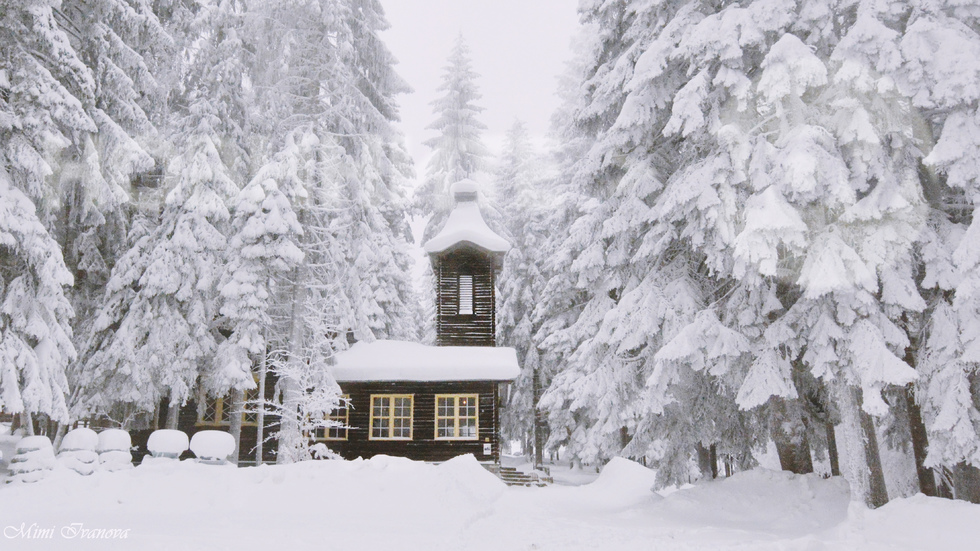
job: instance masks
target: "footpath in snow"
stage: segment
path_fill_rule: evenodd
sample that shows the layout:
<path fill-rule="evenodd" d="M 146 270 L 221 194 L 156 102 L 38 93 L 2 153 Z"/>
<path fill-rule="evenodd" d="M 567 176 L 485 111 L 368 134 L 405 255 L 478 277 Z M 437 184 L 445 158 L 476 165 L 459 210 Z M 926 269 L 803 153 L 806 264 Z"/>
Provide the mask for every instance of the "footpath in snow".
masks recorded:
<path fill-rule="evenodd" d="M 841 480 L 756 469 L 726 479 L 683 488 L 664 495 L 650 491 L 655 475 L 651 470 L 626 460 L 613 460 L 593 482 L 579 486 L 556 485 L 544 488 L 506 487 L 468 455 L 436 466 L 383 455 L 370 460 L 309 462 L 292 465 L 237 468 L 182 462 L 157 462 L 126 471 L 81 476 L 62 468 L 35 484 L 0 484 L 0 549 L 289 550 L 579 550 L 887 550 L 974 549 L 980 538 L 980 505 L 917 496 L 897 500 L 874 512 L 849 503 L 848 486 Z"/>

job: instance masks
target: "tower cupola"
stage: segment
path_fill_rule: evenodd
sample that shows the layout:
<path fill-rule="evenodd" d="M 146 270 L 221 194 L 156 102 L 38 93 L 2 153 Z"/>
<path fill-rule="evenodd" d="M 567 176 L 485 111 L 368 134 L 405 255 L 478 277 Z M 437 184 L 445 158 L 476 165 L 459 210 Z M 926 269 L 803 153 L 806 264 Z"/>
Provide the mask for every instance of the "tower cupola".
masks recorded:
<path fill-rule="evenodd" d="M 510 243 L 489 228 L 482 216 L 478 203 L 478 183 L 465 178 L 451 186 L 455 205 L 442 229 L 423 246 L 430 258 L 436 278 L 437 322 L 437 344 L 441 346 L 495 346 L 495 274 L 502 266 L 503 256 L 510 248 Z"/>

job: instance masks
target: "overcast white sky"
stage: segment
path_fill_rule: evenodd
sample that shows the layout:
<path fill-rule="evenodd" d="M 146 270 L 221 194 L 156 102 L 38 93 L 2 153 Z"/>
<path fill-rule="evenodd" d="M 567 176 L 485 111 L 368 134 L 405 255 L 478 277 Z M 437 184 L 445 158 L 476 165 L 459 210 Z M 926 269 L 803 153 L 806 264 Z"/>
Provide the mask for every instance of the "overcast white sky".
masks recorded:
<path fill-rule="evenodd" d="M 532 134 L 540 140 L 547 131 L 550 116 L 559 103 L 556 94 L 557 79 L 570 57 L 571 40 L 578 26 L 577 0 L 381 0 L 392 28 L 381 35 L 399 61 L 396 68 L 414 89 L 414 93 L 399 97 L 402 119 L 400 126 L 405 136 L 409 151 L 415 160 L 417 176 L 423 175 L 430 150 L 421 143 L 436 134 L 424 128 L 435 119 L 430 102 L 436 98 L 444 67 L 456 37 L 461 33 L 469 46 L 474 71 L 482 76 L 476 81 L 483 98 L 477 103 L 485 109 L 480 120 L 489 127 L 483 140 L 495 153 L 502 143 L 504 134 L 516 119 L 524 120 Z"/>

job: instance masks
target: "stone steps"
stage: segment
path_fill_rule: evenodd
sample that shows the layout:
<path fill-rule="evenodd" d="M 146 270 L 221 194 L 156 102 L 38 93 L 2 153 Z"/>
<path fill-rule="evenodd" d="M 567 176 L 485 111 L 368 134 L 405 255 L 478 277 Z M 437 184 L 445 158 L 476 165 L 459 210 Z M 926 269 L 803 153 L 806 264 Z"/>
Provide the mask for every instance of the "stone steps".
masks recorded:
<path fill-rule="evenodd" d="M 497 474 L 502 481 L 509 486 L 523 486 L 530 487 L 534 486 L 539 487 L 547 486 L 553 482 L 552 477 L 541 476 L 537 473 L 526 473 L 515 468 L 501 466 Z"/>

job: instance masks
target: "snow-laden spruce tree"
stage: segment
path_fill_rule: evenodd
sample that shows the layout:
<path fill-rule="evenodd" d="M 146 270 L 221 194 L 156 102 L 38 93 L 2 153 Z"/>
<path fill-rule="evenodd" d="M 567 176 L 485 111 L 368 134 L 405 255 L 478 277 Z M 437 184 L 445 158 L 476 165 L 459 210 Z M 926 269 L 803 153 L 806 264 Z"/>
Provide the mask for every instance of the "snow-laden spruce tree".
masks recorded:
<path fill-rule="evenodd" d="M 93 96 L 82 103 L 96 125 L 96 132 L 75 135 L 73 146 L 65 149 L 56 158 L 55 178 L 58 183 L 60 197 L 57 230 L 68 267 L 75 274 L 75 284 L 70 295 L 75 314 L 73 325 L 75 345 L 82 352 L 91 332 L 111 270 L 117 260 L 127 249 L 127 234 L 132 203 L 130 186 L 134 176 L 147 171 L 155 164 L 149 150 L 158 148 L 160 134 L 149 114 L 157 111 L 165 98 L 162 85 L 151 72 L 148 63 L 169 54 L 170 36 L 162 27 L 151 6 L 128 4 L 119 0 L 75 1 L 62 2 L 60 20 L 80 58 L 91 70 L 93 77 Z M 84 390 L 79 384 L 78 376 L 84 362 L 84 353 L 70 366 L 68 374 L 71 387 L 69 405 L 73 418 L 84 414 Z M 55 442 L 56 448 L 68 427 L 61 426 Z"/>
<path fill-rule="evenodd" d="M 184 52 L 193 52 L 183 70 L 181 110 L 175 114 L 178 122 L 172 138 L 178 156 L 170 160 L 169 170 L 175 184 L 166 196 L 158 226 L 136 240 L 114 268 L 98 318 L 86 343 L 80 385 L 87 389 L 84 409 L 104 411 L 122 404 L 139 411 L 153 412 L 163 397 L 170 400 L 168 427 L 175 428 L 177 408 L 197 393 L 199 377 L 205 393 L 215 396 L 255 386 L 248 368 L 232 372 L 213 361 L 219 340 L 218 336 L 219 282 L 226 260 L 230 215 L 228 206 L 239 191 L 248 156 L 242 145 L 248 122 L 248 94 L 242 82 L 247 67 L 243 45 L 236 32 L 243 26 L 242 7 L 235 2 L 201 5 L 191 25 L 185 31 Z"/>
<path fill-rule="evenodd" d="M 217 347 L 218 282 L 225 264 L 229 213 L 227 205 L 238 192 L 237 184 L 232 181 L 215 145 L 215 127 L 221 123 L 199 103 L 201 111 L 192 113 L 198 124 L 185 135 L 184 153 L 172 161 L 171 170 L 178 183 L 167 195 L 159 226 L 139 240 L 118 262 L 106 289 L 106 298 L 89 343 L 82 384 L 91 394 L 90 408 L 108 408 L 117 403 L 129 404 L 142 411 L 154 411 L 162 398 L 168 398 L 172 407 L 167 422 L 169 428 L 176 427 L 176 408 L 193 396 L 199 375 L 212 376 L 213 357 Z M 213 385 L 212 392 L 220 396 L 230 388 L 250 388 L 255 384 L 246 370 L 228 374 Z"/>
<path fill-rule="evenodd" d="M 978 233 L 980 229 L 975 210 L 980 201 L 980 171 L 977 166 L 975 149 L 980 144 L 976 84 L 980 71 L 976 56 L 980 49 L 980 13 L 975 6 L 957 1 L 914 2 L 898 45 L 903 62 L 897 76 L 898 84 L 922 115 L 915 132 L 927 154 L 923 163 L 937 176 L 928 180 L 927 194 L 934 209 L 920 248 L 925 274 L 922 284 L 930 301 L 916 365 L 922 378 L 916 383 L 916 396 L 928 436 L 926 466 L 953 470 L 953 489 L 957 497 L 980 500 L 974 467 L 980 467 L 980 412 L 977 408 L 976 369 L 980 359 L 980 294 Z M 973 481 L 967 479 L 971 470 Z"/>
<path fill-rule="evenodd" d="M 497 168 L 494 189 L 495 200 L 512 246 L 506 255 L 498 283 L 499 295 L 497 341 L 499 345 L 515 347 L 522 367 L 521 375 L 509 389 L 508 407 L 503 410 L 501 429 L 505 438 L 521 440 L 526 453 L 534 452 L 537 463 L 541 461 L 541 446 L 544 441 L 543 427 L 541 423 L 535 424 L 537 402 L 543 387 L 543 368 L 539 350 L 533 339 L 539 325 L 534 318 L 535 305 L 546 283 L 540 267 L 543 260 L 539 255 L 547 235 L 545 220 L 550 202 L 545 200 L 542 187 L 543 177 L 539 155 L 532 146 L 526 126 L 517 120 L 507 133 L 507 140 Z"/>
<path fill-rule="evenodd" d="M 452 184 L 465 178 L 473 178 L 476 173 L 486 168 L 488 153 L 481 136 L 486 127 L 477 117 L 484 109 L 476 104 L 481 97 L 475 80 L 480 76 L 472 69 L 468 46 L 461 34 L 457 39 L 443 72 L 442 81 L 438 89 L 442 95 L 431 103 L 437 119 L 426 128 L 436 131 L 437 135 L 424 143 L 433 150 L 433 155 L 428 163 L 423 181 L 415 191 L 413 209 L 416 215 L 429 217 L 423 236 L 423 242 L 433 237 L 443 225 L 453 205 L 449 190 Z"/>
<path fill-rule="evenodd" d="M 410 280 L 405 182 L 412 172 L 399 135 L 392 125 L 398 116 L 394 96 L 408 88 L 393 70 L 394 59 L 376 34 L 388 26 L 378 2 L 361 0 L 329 1 L 312 0 L 285 5 L 269 4 L 259 11 L 262 32 L 257 59 L 256 83 L 263 92 L 259 99 L 270 124 L 272 144 L 281 154 L 295 158 L 307 196 L 290 198 L 303 232 L 297 244 L 305 257 L 280 284 L 276 304 L 276 318 L 282 321 L 269 338 L 274 353 L 270 360 L 279 372 L 283 412 L 278 460 L 289 462 L 310 457 L 302 431 L 304 396 L 302 382 L 310 370 L 324 370 L 334 352 L 346 346 L 348 335 L 364 340 L 416 337 L 417 304 Z M 334 384 L 325 386 L 331 392 L 340 392 Z M 289 147 L 285 135 L 299 147 Z"/>
<path fill-rule="evenodd" d="M 596 130 L 595 145 L 574 172 L 589 198 L 571 229 L 572 270 L 589 297 L 574 325 L 545 342 L 571 351 L 569 366 L 555 378 L 576 401 L 592 388 L 607 388 L 595 404 L 622 402 L 609 413 L 587 421 L 572 418 L 589 410 L 554 401 L 574 425 L 565 432 L 586 435 L 578 445 L 599 449 L 613 422 L 621 422 L 629 435 L 631 419 L 637 419 L 629 453 L 666 458 L 678 447 L 704 441 L 705 421 L 720 418 L 736 404 L 746 409 L 765 404 L 770 396 L 795 400 L 794 368 L 829 386 L 841 416 L 842 463 L 859 499 L 880 505 L 884 488 L 871 478 L 877 455 L 869 413 L 887 413 L 881 389 L 913 380 L 916 373 L 900 359 L 909 340 L 896 321 L 923 308 L 910 270 L 912 245 L 922 224 L 916 149 L 907 123 L 910 106 L 894 84 L 897 15 L 872 3 L 829 4 L 776 0 L 706 8 L 698 2 L 628 6 L 612 3 L 584 7 L 600 31 L 621 40 L 600 40 L 598 62 L 587 87 L 589 102 L 579 112 L 579 124 Z M 759 424 L 747 419 L 733 426 L 721 444 L 735 448 L 757 442 Z M 696 407 L 713 411 L 703 422 L 677 424 Z M 628 359 L 640 366 L 634 379 L 611 364 Z M 663 302 L 654 302 L 671 281 L 684 284 Z M 839 11 L 836 26 L 827 26 L 828 15 Z M 589 427 L 606 423 L 589 439 Z"/>
<path fill-rule="evenodd" d="M 73 314 L 66 288 L 74 282 L 54 233 L 59 193 L 51 178 L 58 167 L 51 160 L 73 145 L 73 139 L 93 133 L 98 129 L 84 107 L 91 102 L 95 88 L 91 71 L 85 66 L 56 21 L 51 3 L 39 1 L 0 2 L 0 40 L 4 45 L 0 63 L 0 210 L 0 331 L 0 357 L 4 357 L 0 395 L 8 412 L 43 413 L 58 421 L 67 421 L 65 368 L 76 356 L 70 323 Z M 85 150 L 85 141 L 76 145 Z"/>
<path fill-rule="evenodd" d="M 640 412 L 639 398 L 653 366 L 650 360 L 662 342 L 661 326 L 668 323 L 673 333 L 690 320 L 702 299 L 698 282 L 687 274 L 696 270 L 697 262 L 685 258 L 681 249 L 652 263 L 634 257 L 639 238 L 646 232 L 651 220 L 648 198 L 660 188 L 664 168 L 641 147 L 638 154 L 628 155 L 613 141 L 653 139 L 657 132 L 648 128 L 631 136 L 610 134 L 627 98 L 627 87 L 636 59 L 676 8 L 671 5 L 638 10 L 627 2 L 582 4 L 583 17 L 593 35 L 582 42 L 588 45 L 576 71 L 580 77 L 575 89 L 569 89 L 562 138 L 573 147 L 562 174 L 570 217 L 554 235 L 559 239 L 550 253 L 552 277 L 542 298 L 542 346 L 558 362 L 559 370 L 542 400 L 551 424 L 550 446 L 567 445 L 569 453 L 591 462 L 619 455 L 635 434 Z M 613 312 L 623 303 L 648 311 L 629 315 Z"/>
<path fill-rule="evenodd" d="M 283 152 L 260 170 L 234 201 L 232 231 L 228 246 L 228 264 L 221 281 L 220 291 L 222 302 L 220 312 L 227 320 L 232 334 L 219 345 L 216 361 L 220 371 L 235 373 L 252 370 L 253 357 L 263 356 L 267 349 L 265 334 L 272 324 L 271 310 L 281 277 L 303 261 L 303 253 L 295 243 L 303 233 L 292 204 L 307 195 L 292 149 L 298 147 L 290 136 Z M 205 387 L 220 389 L 220 383 L 204 380 Z"/>
<path fill-rule="evenodd" d="M 72 276 L 64 265 L 60 249 L 37 217 L 35 204 L 19 189 L 14 187 L 6 170 L 0 167 L 0 293 L 0 407 L 11 413 L 44 413 L 60 423 L 69 420 L 65 397 L 68 390 L 65 368 L 75 355 L 69 322 L 73 312 L 64 290 L 72 284 Z M 32 433 L 30 423 L 27 430 Z"/>

